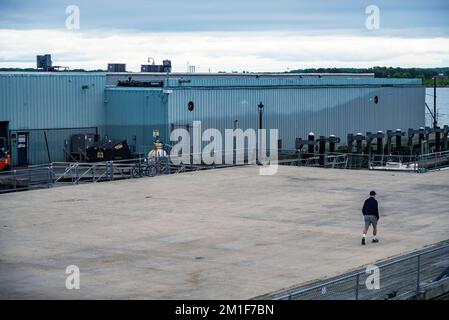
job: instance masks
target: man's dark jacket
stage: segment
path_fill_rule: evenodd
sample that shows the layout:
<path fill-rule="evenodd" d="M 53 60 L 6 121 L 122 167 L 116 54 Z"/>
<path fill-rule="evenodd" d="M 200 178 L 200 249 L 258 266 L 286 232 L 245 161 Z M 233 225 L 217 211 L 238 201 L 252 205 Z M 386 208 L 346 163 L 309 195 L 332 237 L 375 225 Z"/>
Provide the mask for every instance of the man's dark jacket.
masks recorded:
<path fill-rule="evenodd" d="M 363 215 L 372 215 L 377 217 L 379 219 L 378 204 L 377 200 L 374 197 L 370 197 L 364 202 L 363 209 L 362 208 Z"/>

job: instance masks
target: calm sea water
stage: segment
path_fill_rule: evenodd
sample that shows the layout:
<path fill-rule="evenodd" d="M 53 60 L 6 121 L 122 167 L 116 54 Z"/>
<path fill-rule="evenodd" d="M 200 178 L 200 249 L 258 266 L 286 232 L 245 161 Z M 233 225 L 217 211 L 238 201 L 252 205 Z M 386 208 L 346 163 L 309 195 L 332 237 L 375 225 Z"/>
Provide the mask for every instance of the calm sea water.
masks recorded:
<path fill-rule="evenodd" d="M 449 88 L 438 88 L 436 93 L 437 97 L 437 116 L 438 124 L 441 128 L 444 125 L 449 125 Z M 426 88 L 426 102 L 432 111 L 433 113 L 433 103 L 434 105 L 433 97 L 434 91 L 433 93 L 433 88 Z M 426 126 L 432 126 L 432 118 L 426 107 Z"/>

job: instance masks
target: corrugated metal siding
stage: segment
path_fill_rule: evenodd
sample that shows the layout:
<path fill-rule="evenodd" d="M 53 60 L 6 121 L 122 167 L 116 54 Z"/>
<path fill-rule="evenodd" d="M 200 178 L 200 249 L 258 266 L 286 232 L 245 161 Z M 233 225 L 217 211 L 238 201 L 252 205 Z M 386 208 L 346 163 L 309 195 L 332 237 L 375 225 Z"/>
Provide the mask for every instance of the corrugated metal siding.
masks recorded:
<path fill-rule="evenodd" d="M 274 86 L 278 87 L 287 86 L 391 86 L 414 85 L 421 85 L 421 79 L 400 79 L 359 77 L 355 76 L 347 77 L 298 77 L 293 78 L 287 77 L 259 77 L 254 76 L 250 77 L 185 77 L 179 78 L 169 77 L 166 82 L 166 86 L 170 88 L 185 87 L 255 87 Z"/>
<path fill-rule="evenodd" d="M 167 95 L 160 89 L 128 88 L 106 88 L 106 132 L 110 138 L 127 139 L 130 146 L 134 146 L 136 152 L 147 154 L 153 145 L 153 130 L 158 129 L 163 140 L 167 141 L 168 134 L 167 117 Z"/>
<path fill-rule="evenodd" d="M 104 91 L 106 80 L 105 75 L 73 74 L 40 74 L 0 74 L 0 121 L 9 121 L 10 130 L 36 129 L 49 128 L 100 127 L 105 123 L 104 103 Z M 89 89 L 81 89 L 85 84 Z"/>
<path fill-rule="evenodd" d="M 118 81 L 127 81 L 131 76 L 133 80 L 144 81 L 157 81 L 169 79 L 202 79 L 214 81 L 217 79 L 221 79 L 226 82 L 233 81 L 233 79 L 275 79 L 283 78 L 281 79 L 296 78 L 370 78 L 374 78 L 374 73 L 357 74 L 339 73 L 325 74 L 327 73 L 301 73 L 288 73 L 276 74 L 264 73 L 260 74 L 250 73 L 191 73 L 180 73 L 174 72 L 169 74 L 163 73 L 131 73 L 127 72 L 125 73 L 109 73 L 106 75 L 107 79 L 107 85 L 116 85 Z"/>
<path fill-rule="evenodd" d="M 345 142 L 347 132 L 361 132 L 413 127 L 417 128 L 424 125 L 425 112 L 424 107 L 425 92 L 418 79 L 381 79 L 366 77 L 293 78 L 289 77 L 191 77 L 192 82 L 179 85 L 179 78 L 171 77 L 165 88 L 137 88 L 109 87 L 105 89 L 106 76 L 95 74 L 0 74 L 0 121 L 9 121 L 9 130 L 23 130 L 65 128 L 98 128 L 100 135 L 106 133 L 112 138 L 123 138 L 139 152 L 146 153 L 151 148 L 153 140 L 152 131 L 159 128 L 163 140 L 168 142 L 169 128 L 190 125 L 196 120 L 202 121 L 202 128 L 233 129 L 237 119 L 236 127 L 243 129 L 258 127 L 257 105 L 261 100 L 265 105 L 264 128 L 278 128 L 284 148 L 294 148 L 295 137 L 305 137 L 310 130 L 319 135 L 337 134 Z M 47 162 L 46 152 L 42 154 L 43 135 L 39 134 L 34 137 L 30 136 L 30 163 Z M 62 153 L 61 143 L 68 138 L 66 132 L 53 137 L 55 160 L 59 160 Z M 192 112 L 188 111 L 187 104 L 190 100 L 196 104 Z M 377 94 L 380 103 L 375 104 L 373 100 Z M 82 89 L 85 84 L 88 88 Z"/>
<path fill-rule="evenodd" d="M 90 128 L 55 129 L 45 130 L 28 130 L 28 164 L 33 165 L 47 163 L 51 160 L 51 162 L 55 162 L 68 161 L 70 157 L 67 155 L 71 152 L 70 147 L 70 140 L 73 135 L 78 134 L 97 133 L 97 129 L 96 127 Z M 17 139 L 11 141 L 12 158 L 13 163 L 17 163 Z M 49 160 L 44 132 L 46 132 L 50 156 Z M 12 130 L 11 135 L 16 134 L 21 131 Z"/>
<path fill-rule="evenodd" d="M 234 120 L 238 120 L 237 127 L 245 130 L 249 128 L 258 128 L 258 117 L 257 106 L 261 100 L 265 106 L 265 111 L 263 116 L 264 128 L 279 129 L 279 134 L 283 142 L 283 148 L 294 148 L 295 137 L 307 137 L 308 132 L 313 131 L 317 136 L 335 134 L 345 142 L 347 133 L 373 131 L 401 128 L 406 129 L 410 127 L 417 128 L 424 125 L 424 87 L 351 87 L 281 88 L 266 88 L 203 89 L 199 88 L 174 89 L 169 97 L 168 110 L 168 122 L 178 126 L 185 126 L 196 120 L 202 121 L 202 129 L 213 128 L 221 130 L 234 128 Z M 193 112 L 188 111 L 187 106 L 188 101 L 192 101 L 196 104 Z M 378 105 L 374 103 L 375 95 L 379 97 Z"/>

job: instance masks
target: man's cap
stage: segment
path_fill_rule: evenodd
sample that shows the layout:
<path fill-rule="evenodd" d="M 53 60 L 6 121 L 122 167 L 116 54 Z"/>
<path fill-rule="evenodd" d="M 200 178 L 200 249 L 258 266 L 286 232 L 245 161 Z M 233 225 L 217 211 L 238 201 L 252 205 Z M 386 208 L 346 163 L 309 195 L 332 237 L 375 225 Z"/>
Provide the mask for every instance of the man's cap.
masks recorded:
<path fill-rule="evenodd" d="M 372 196 L 376 195 L 376 193 L 373 189 L 371 192 L 370 190 L 370 196 Z"/>

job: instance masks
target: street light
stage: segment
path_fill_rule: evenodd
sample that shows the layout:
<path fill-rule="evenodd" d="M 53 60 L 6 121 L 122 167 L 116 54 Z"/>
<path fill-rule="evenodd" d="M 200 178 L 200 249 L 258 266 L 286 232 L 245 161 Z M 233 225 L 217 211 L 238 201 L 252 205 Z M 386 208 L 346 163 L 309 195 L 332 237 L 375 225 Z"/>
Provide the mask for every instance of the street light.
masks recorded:
<path fill-rule="evenodd" d="M 261 165 L 260 158 L 262 157 L 259 154 L 261 150 L 261 145 L 262 141 L 261 137 L 262 133 L 262 117 L 264 110 L 264 105 L 261 101 L 258 106 L 259 120 L 259 140 L 257 156 L 257 164 L 260 165 Z"/>
<path fill-rule="evenodd" d="M 264 106 L 262 102 L 260 102 L 258 106 L 258 110 L 260 115 L 262 115 L 264 111 Z"/>

